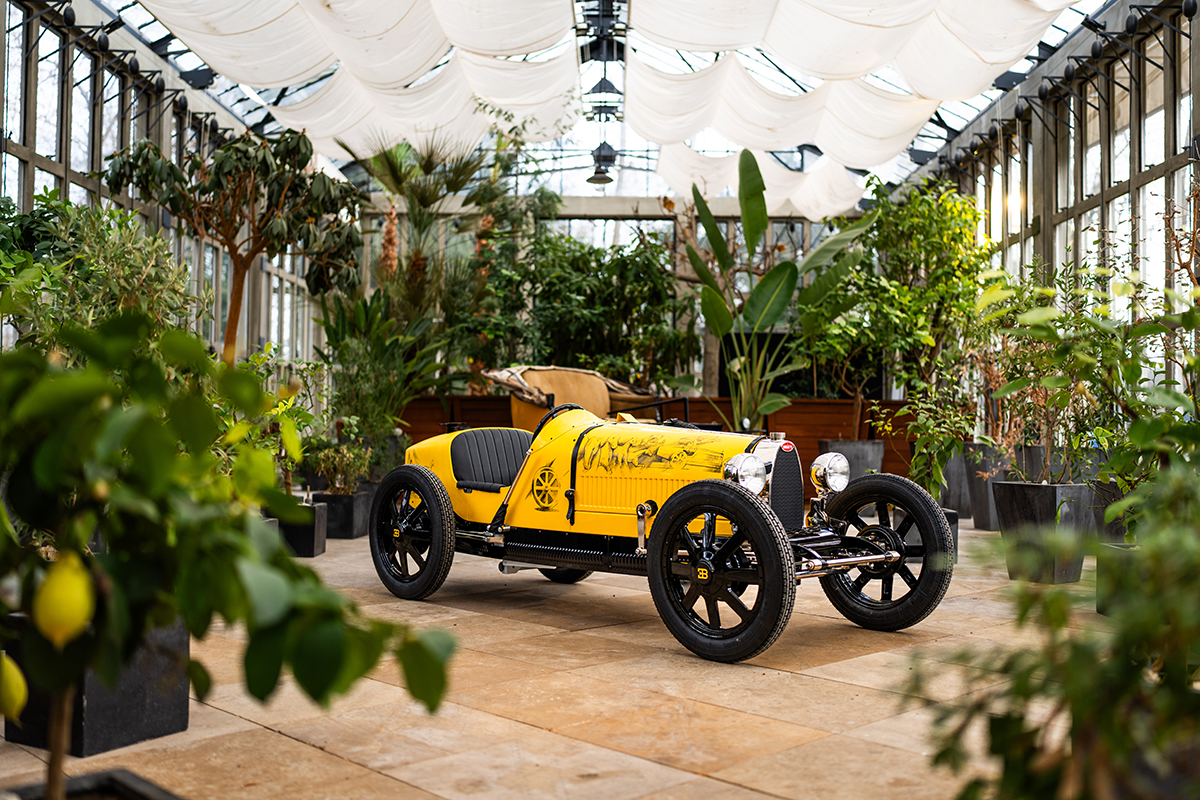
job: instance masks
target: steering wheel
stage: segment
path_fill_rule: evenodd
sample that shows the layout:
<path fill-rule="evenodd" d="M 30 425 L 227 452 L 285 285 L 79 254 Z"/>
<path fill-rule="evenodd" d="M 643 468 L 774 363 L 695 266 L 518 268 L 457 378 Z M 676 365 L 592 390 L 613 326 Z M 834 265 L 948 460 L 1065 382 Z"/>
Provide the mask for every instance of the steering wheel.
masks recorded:
<path fill-rule="evenodd" d="M 550 409 L 548 413 L 542 418 L 533 431 L 533 440 L 535 440 L 545 425 L 560 413 L 567 410 L 578 409 L 583 410 L 582 406 L 572 403 L 564 403 L 556 406 Z"/>

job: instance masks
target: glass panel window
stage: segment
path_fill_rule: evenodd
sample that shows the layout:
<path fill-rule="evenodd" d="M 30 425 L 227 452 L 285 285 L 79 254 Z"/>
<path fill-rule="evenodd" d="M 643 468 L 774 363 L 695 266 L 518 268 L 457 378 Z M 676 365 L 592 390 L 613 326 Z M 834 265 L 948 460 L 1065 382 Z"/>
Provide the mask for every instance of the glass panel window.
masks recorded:
<path fill-rule="evenodd" d="M 93 58 L 82 51 L 76 51 L 72 70 L 70 162 L 72 169 L 81 172 L 88 172 L 91 168 L 91 147 L 92 131 L 93 81 L 88 77 L 95 67 Z"/>
<path fill-rule="evenodd" d="M 1142 187 L 1139 198 L 1139 224 L 1140 230 L 1139 253 L 1139 270 L 1141 279 L 1147 290 L 1151 307 L 1156 307 L 1161 300 L 1162 291 L 1166 284 L 1166 248 L 1164 223 L 1165 203 L 1165 183 L 1162 177 Z"/>
<path fill-rule="evenodd" d="M 1093 267 L 1097 266 L 1101 232 L 1099 228 L 1100 214 L 1098 207 L 1084 212 L 1080 220 L 1080 231 L 1079 236 L 1081 253 L 1081 266 Z"/>
<path fill-rule="evenodd" d="M 1077 114 L 1073 112 L 1080 107 L 1073 97 L 1066 105 L 1068 123 L 1066 140 L 1063 145 L 1066 151 L 1065 168 L 1059 160 L 1059 210 L 1066 209 L 1075 202 L 1075 181 L 1076 147 L 1079 135 Z M 1085 87 L 1085 93 L 1094 94 L 1090 87 Z"/>
<path fill-rule="evenodd" d="M 1111 184 L 1114 185 L 1130 179 L 1131 144 L 1130 118 L 1131 112 L 1130 93 L 1119 86 L 1114 85 L 1111 109 L 1113 133 L 1111 163 Z M 1116 61 L 1113 66 L 1114 79 L 1125 86 L 1132 86 L 1129 72 L 1121 61 Z"/>
<path fill-rule="evenodd" d="M 281 316 L 282 322 L 280 355 L 281 359 L 288 360 L 294 358 L 293 347 L 293 323 L 294 319 L 293 300 L 296 286 L 286 281 L 283 287 Z"/>
<path fill-rule="evenodd" d="M 54 159 L 58 159 L 59 151 L 60 105 L 59 89 L 60 81 L 60 59 L 59 52 L 61 40 L 57 33 L 48 28 L 42 28 L 35 54 L 38 59 L 37 76 L 35 148 L 38 154 Z"/>
<path fill-rule="evenodd" d="M 2 169 L 0 169 L 0 196 L 15 198 L 19 197 L 18 175 L 19 162 L 15 156 L 5 153 L 2 157 Z"/>
<path fill-rule="evenodd" d="M 1143 122 L 1142 145 L 1142 163 L 1145 168 L 1162 162 L 1165 154 L 1165 122 L 1164 97 L 1165 77 L 1163 71 L 1146 64 L 1144 81 L 1145 114 Z M 1154 36 L 1145 41 L 1146 56 L 1160 64 L 1165 64 L 1166 56 L 1162 46 Z"/>
<path fill-rule="evenodd" d="M 1190 39 L 1180 36 L 1180 54 L 1176 64 L 1178 70 L 1179 88 L 1179 95 L 1177 115 L 1176 153 L 1190 145 L 1191 139 L 1191 118 L 1192 106 L 1190 88 Z M 1186 31 L 1189 22 L 1186 17 L 1179 16 L 1176 21 L 1180 27 Z"/>
<path fill-rule="evenodd" d="M 87 189 L 79 184 L 71 183 L 69 186 L 69 199 L 72 204 L 79 206 L 85 206 L 89 204 L 89 193 Z"/>
<path fill-rule="evenodd" d="M 1008 213 L 1008 232 L 1012 234 L 1020 231 L 1022 215 L 1022 163 L 1019 149 L 1014 141 L 1012 152 L 1009 160 L 1007 209 Z"/>
<path fill-rule="evenodd" d="M 998 162 L 993 168 L 991 174 L 990 197 L 990 206 L 988 210 L 990 221 L 990 235 L 994 242 L 1000 243 L 1003 237 L 1003 179 L 1001 166 Z"/>
<path fill-rule="evenodd" d="M 1058 269 L 1065 268 L 1073 258 L 1074 219 L 1070 219 L 1059 224 L 1055 231 L 1055 252 L 1054 267 Z"/>
<path fill-rule="evenodd" d="M 1101 146 L 1100 142 L 1101 132 L 1099 108 L 1103 102 L 1094 88 L 1089 86 L 1085 94 L 1090 103 L 1085 105 L 1084 124 L 1083 185 L 1083 197 L 1091 197 L 1100 191 L 1101 172 Z"/>
<path fill-rule="evenodd" d="M 103 161 L 120 149 L 120 125 L 121 79 L 116 73 L 106 71 L 102 95 L 103 99 L 101 145 L 102 162 L 100 166 L 104 169 Z"/>
<path fill-rule="evenodd" d="M 216 249 L 211 245 L 204 245 L 201 281 L 200 289 L 202 297 L 211 299 L 215 290 L 216 264 Z M 214 330 L 212 310 L 211 305 L 206 311 L 202 321 L 201 332 L 202 338 L 210 342 L 214 342 Z"/>
<path fill-rule="evenodd" d="M 57 188 L 57 179 L 53 174 L 39 169 L 34 169 L 34 195 L 36 196 L 41 194 L 45 191 Z"/>
<path fill-rule="evenodd" d="M 7 2 L 5 6 L 5 66 L 4 85 L 5 95 L 3 128 L 8 138 L 23 144 L 22 107 L 22 60 L 24 45 L 24 27 L 21 23 L 24 18 L 24 10 L 15 3 Z"/>
<path fill-rule="evenodd" d="M 1131 232 L 1132 224 L 1129 194 L 1123 194 L 1109 204 L 1108 223 L 1111 230 L 1107 255 L 1110 267 L 1114 270 L 1115 282 L 1118 283 L 1131 277 Z M 1112 291 L 1112 317 L 1117 320 L 1126 320 L 1130 311 L 1129 295 L 1118 291 Z"/>
<path fill-rule="evenodd" d="M 273 274 L 270 279 L 271 284 L 268 319 L 268 328 L 266 336 L 267 341 L 279 344 L 279 331 L 281 326 L 280 309 L 282 304 L 281 295 L 281 278 Z"/>
<path fill-rule="evenodd" d="M 979 174 L 976 178 L 976 204 L 979 212 L 977 237 L 981 243 L 987 238 L 987 208 L 986 173 L 981 170 Z"/>
<path fill-rule="evenodd" d="M 220 329 L 224 331 L 228 318 L 230 299 L 232 267 L 230 255 L 226 252 L 222 252 L 222 264 L 220 280 L 221 282 L 220 288 L 219 311 Z"/>

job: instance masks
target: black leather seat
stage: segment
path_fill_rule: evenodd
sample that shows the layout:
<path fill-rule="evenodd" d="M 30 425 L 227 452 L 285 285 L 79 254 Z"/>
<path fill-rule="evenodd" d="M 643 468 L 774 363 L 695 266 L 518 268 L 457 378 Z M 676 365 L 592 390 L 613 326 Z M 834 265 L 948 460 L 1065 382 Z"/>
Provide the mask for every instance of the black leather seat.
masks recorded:
<path fill-rule="evenodd" d="M 459 489 L 499 492 L 513 483 L 532 441 L 532 433 L 522 429 L 500 429 L 477 429 L 461 432 L 452 440 L 450 451 L 453 472 Z"/>

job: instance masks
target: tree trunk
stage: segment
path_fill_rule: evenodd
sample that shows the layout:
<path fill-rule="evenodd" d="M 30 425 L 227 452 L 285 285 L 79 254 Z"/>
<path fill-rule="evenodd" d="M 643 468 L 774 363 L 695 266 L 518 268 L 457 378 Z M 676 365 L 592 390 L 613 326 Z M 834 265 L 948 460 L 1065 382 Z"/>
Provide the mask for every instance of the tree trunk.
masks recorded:
<path fill-rule="evenodd" d="M 66 794 L 63 766 L 64 758 L 70 742 L 71 720 L 76 687 L 72 686 L 52 695 L 48 728 L 49 761 L 47 771 L 46 800 L 65 800 Z"/>
<path fill-rule="evenodd" d="M 233 366 L 236 358 L 237 332 L 239 324 L 248 265 L 245 261 L 243 255 L 231 253 L 233 271 L 231 280 L 229 308 L 225 329 L 222 356 L 222 361 L 229 367 Z"/>
<path fill-rule="evenodd" d="M 852 415 L 852 430 L 851 435 L 854 440 L 859 440 L 862 421 L 864 401 L 862 391 L 856 391 L 853 398 Z"/>

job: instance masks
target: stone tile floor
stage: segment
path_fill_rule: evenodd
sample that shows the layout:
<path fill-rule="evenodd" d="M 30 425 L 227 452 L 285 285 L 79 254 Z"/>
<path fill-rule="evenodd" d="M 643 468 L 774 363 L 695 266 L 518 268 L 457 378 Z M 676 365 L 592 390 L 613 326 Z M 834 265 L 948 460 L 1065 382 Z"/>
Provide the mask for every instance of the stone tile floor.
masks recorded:
<path fill-rule="evenodd" d="M 203 703 L 193 699 L 189 731 L 67 764 L 71 774 L 123 766 L 187 798 L 551 798 L 740 800 L 744 798 L 950 798 L 965 778 L 930 769 L 928 731 L 937 703 L 953 703 L 1001 678 L 947 662 L 963 645 L 985 650 L 1028 643 L 1032 633 L 1016 629 L 1005 595 L 1010 584 L 1002 566 L 988 555 L 996 535 L 964 527 L 960 540 L 962 555 L 946 600 L 926 621 L 902 633 L 879 633 L 860 629 L 839 617 L 814 580 L 801 586 L 790 625 L 773 648 L 752 661 L 732 666 L 702 661 L 680 647 L 659 621 L 644 579 L 598 574 L 572 587 L 551 583 L 533 571 L 501 576 L 494 561 L 458 554 L 445 586 L 425 603 L 398 601 L 382 588 L 371 565 L 367 540 L 329 540 L 327 554 L 310 561 L 329 583 L 346 591 L 369 615 L 450 630 L 459 642 L 446 703 L 431 717 L 407 696 L 397 666 L 386 663 L 325 713 L 286 682 L 265 707 L 249 697 L 241 684 L 240 631 L 222 628 L 193 646 L 193 655 L 209 667 L 215 686 Z M 42 780 L 45 752 L 0 742 L 0 788 Z M 903 691 L 914 658 L 924 659 L 936 673 L 918 698 Z M 975 730 L 972 770 L 992 770 Z M 1094 624 L 1099 618 L 1085 612 L 1079 624 Z M 1089 568 L 1079 592 L 1091 591 Z"/>

